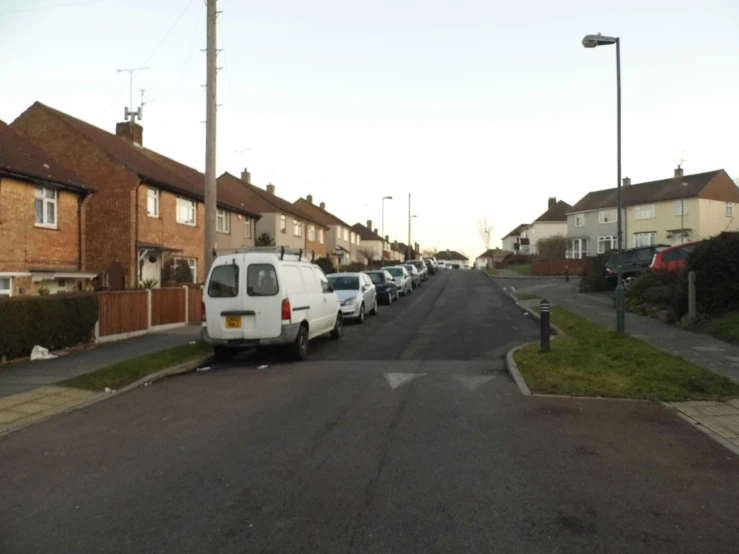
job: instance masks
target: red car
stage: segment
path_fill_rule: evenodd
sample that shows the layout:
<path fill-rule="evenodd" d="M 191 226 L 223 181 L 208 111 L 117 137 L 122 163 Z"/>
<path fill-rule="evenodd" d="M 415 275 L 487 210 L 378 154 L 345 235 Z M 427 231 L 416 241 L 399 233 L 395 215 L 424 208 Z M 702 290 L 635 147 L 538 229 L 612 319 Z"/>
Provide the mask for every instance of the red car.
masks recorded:
<path fill-rule="evenodd" d="M 673 271 L 677 271 L 685 267 L 688 255 L 692 252 L 696 245 L 702 241 L 694 241 L 666 248 L 656 253 L 653 258 L 650 269 Z"/>

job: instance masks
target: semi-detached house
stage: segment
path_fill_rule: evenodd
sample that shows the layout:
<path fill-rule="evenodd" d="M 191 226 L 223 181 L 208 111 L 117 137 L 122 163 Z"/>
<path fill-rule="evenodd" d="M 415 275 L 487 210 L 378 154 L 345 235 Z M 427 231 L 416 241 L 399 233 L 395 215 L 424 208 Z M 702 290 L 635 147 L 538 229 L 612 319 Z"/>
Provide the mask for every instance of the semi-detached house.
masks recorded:
<path fill-rule="evenodd" d="M 95 273 L 87 271 L 85 265 L 85 237 L 83 232 L 88 201 L 93 190 L 84 180 L 0 120 L 0 296 L 31 295 L 43 291 L 51 294 L 87 288 Z"/>
<path fill-rule="evenodd" d="M 196 282 L 204 282 L 204 177 L 202 173 L 143 147 L 143 128 L 136 123 L 126 122 L 117 124 L 115 133 L 110 133 L 43 104 L 36 102 L 12 123 L 13 128 L 49 153 L 95 188 L 96 192 L 88 202 L 85 226 L 85 263 L 88 271 L 99 273 L 98 287 L 112 289 L 134 288 L 147 281 L 159 284 L 164 276 L 174 277 L 172 272 L 162 272 L 167 268 L 188 268 L 182 274 Z M 217 240 L 219 244 L 247 245 L 253 243 L 255 221 L 260 217 L 229 186 L 218 189 L 218 227 Z"/>
<path fill-rule="evenodd" d="M 345 265 L 357 260 L 360 241 L 360 237 L 349 225 L 339 218 L 326 210 L 326 206 L 323 201 L 318 205 L 313 204 L 313 197 L 309 194 L 305 199 L 301 198 L 293 203 L 296 206 L 315 220 L 328 228 L 326 239 L 326 247 L 327 255 L 334 264 Z"/>
<path fill-rule="evenodd" d="M 629 248 L 658 244 L 677 244 L 708 238 L 721 232 L 739 230 L 739 188 L 723 169 L 692 175 L 684 175 L 682 168 L 678 167 L 671 178 L 632 185 L 628 177 L 623 180 L 622 192 L 623 248 Z M 568 256 L 574 258 L 593 256 L 617 248 L 617 188 L 612 188 L 588 193 L 568 211 L 568 238 L 570 245 Z"/>

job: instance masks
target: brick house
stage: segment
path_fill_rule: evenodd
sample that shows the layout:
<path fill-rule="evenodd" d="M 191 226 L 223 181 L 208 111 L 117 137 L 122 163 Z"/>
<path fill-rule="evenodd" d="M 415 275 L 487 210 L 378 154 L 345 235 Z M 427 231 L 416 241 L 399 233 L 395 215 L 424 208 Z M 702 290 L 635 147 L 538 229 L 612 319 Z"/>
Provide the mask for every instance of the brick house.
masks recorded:
<path fill-rule="evenodd" d="M 383 251 L 386 251 L 386 242 L 378 233 L 378 229 L 372 229 L 372 221 L 368 220 L 366 226 L 358 223 L 352 226 L 352 230 L 360 237 L 360 245 L 358 250 L 360 262 L 362 263 L 375 261 L 379 261 L 383 259 Z"/>
<path fill-rule="evenodd" d="M 62 165 L 58 161 L 0 121 L 0 245 L 0 296 L 37 294 L 41 290 L 53 293 L 84 289 L 95 275 L 85 270 L 85 239 L 83 230 L 88 201 L 93 190 L 83 179 Z"/>
<path fill-rule="evenodd" d="M 276 195 L 274 184 L 268 184 L 266 190 L 251 184 L 251 174 L 245 169 L 240 178 L 226 172 L 217 179 L 219 188 L 228 187 L 239 191 L 246 198 L 251 209 L 260 214 L 260 218 L 256 226 L 256 238 L 265 233 L 274 240 L 276 246 L 305 249 L 307 256 L 317 259 L 326 256 L 326 234 L 329 228 L 321 223 L 298 207 Z"/>
<path fill-rule="evenodd" d="M 293 203 L 315 220 L 328 228 L 326 243 L 326 251 L 333 264 L 346 265 L 356 260 L 360 241 L 359 235 L 352 230 L 351 226 L 326 210 L 324 201 L 317 205 L 313 204 L 313 197 L 309 194 L 305 199 L 301 198 Z"/>
<path fill-rule="evenodd" d="M 98 287 L 111 289 L 134 288 L 147 279 L 159 282 L 168 275 L 162 272 L 174 262 L 187 266 L 194 282 L 204 281 L 204 177 L 202 173 L 143 147 L 143 128 L 136 123 L 126 122 L 117 124 L 115 135 L 44 105 L 37 101 L 12 123 L 13 128 L 53 155 L 97 190 L 89 202 L 85 227 L 87 268 L 100 273 Z M 229 187 L 218 190 L 218 236 L 225 243 L 248 243 L 255 229 L 246 230 L 237 222 L 245 220 L 251 225 L 259 216 Z"/>

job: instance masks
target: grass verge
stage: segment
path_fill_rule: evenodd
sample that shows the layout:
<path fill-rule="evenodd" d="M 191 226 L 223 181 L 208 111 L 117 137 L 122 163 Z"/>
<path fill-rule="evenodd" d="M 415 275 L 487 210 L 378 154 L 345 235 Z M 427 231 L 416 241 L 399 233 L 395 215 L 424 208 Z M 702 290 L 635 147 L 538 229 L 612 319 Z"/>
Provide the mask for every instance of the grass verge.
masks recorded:
<path fill-rule="evenodd" d="M 719 400 L 739 395 L 739 386 L 726 378 L 699 367 L 679 357 L 662 351 L 637 339 L 608 330 L 582 317 L 559 307 L 552 307 L 552 323 L 564 331 L 565 335 L 552 342 L 552 352 L 541 353 L 538 344 L 526 346 L 516 352 L 513 358 L 531 390 L 536 393 L 578 396 L 592 396 L 629 398 L 662 401 L 693 400 Z"/>
<path fill-rule="evenodd" d="M 161 370 L 203 357 L 212 352 L 210 348 L 199 342 L 195 344 L 187 344 L 152 354 L 122 361 L 59 383 L 64 386 L 97 391 L 102 391 L 107 387 L 117 390 L 146 376 Z"/>
<path fill-rule="evenodd" d="M 540 297 L 537 293 L 524 291 L 519 291 L 521 292 L 514 292 L 514 296 L 519 300 L 530 300 L 539 299 Z"/>
<path fill-rule="evenodd" d="M 531 275 L 532 269 L 532 268 L 531 264 L 525 264 L 521 265 L 512 265 L 508 266 L 508 269 L 519 273 L 525 275 Z"/>
<path fill-rule="evenodd" d="M 485 270 L 487 274 L 495 276 L 498 275 L 498 271 L 496 269 L 492 268 L 485 268 Z"/>
<path fill-rule="evenodd" d="M 716 318 L 711 323 L 708 332 L 713 335 L 722 340 L 735 343 L 739 342 L 739 312 L 732 312 Z"/>

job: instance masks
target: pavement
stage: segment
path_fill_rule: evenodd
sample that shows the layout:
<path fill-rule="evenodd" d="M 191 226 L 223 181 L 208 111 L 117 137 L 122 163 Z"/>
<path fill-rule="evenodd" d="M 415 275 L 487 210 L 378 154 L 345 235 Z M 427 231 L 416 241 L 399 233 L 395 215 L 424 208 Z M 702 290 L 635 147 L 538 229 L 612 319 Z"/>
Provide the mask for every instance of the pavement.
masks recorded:
<path fill-rule="evenodd" d="M 25 360 L 0 365 L 0 398 L 20 393 L 32 391 L 40 387 L 46 387 L 127 359 L 143 356 L 178 346 L 200 338 L 200 325 L 190 325 L 165 331 L 151 333 L 134 338 L 116 342 L 106 343 L 79 350 L 72 350 L 68 354 L 54 359 L 33 361 Z"/>
<path fill-rule="evenodd" d="M 735 552 L 739 530 L 739 458 L 659 403 L 523 397 L 504 371 L 504 354 L 509 347 L 536 339 L 538 328 L 496 283 L 477 270 L 438 273 L 419 290 L 359 325 L 347 325 L 342 341 L 314 340 L 311 362 L 285 363 L 267 356 L 245 356 L 202 372 L 165 380 L 92 406 L 60 415 L 0 439 L 0 553 L 86 552 L 250 552 L 400 553 L 495 552 L 527 553 L 576 552 Z"/>

